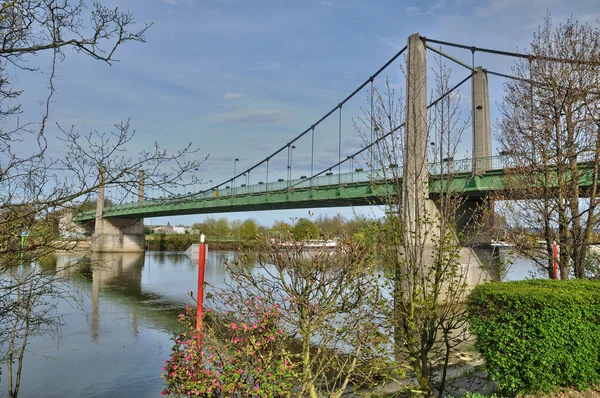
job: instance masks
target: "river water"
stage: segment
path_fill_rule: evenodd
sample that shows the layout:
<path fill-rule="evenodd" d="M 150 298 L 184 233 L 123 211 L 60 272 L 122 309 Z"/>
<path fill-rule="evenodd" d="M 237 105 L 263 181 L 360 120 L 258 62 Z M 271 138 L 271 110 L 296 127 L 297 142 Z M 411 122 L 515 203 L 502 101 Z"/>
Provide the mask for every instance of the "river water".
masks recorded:
<path fill-rule="evenodd" d="M 143 254 L 112 254 L 95 257 L 102 267 L 81 266 L 76 268 L 67 266 L 77 257 L 63 255 L 56 258 L 56 270 L 69 278 L 68 286 L 76 300 L 57 302 L 59 312 L 65 321 L 58 339 L 45 336 L 31 337 L 25 359 L 20 397 L 159 397 L 163 387 L 163 381 L 160 377 L 162 365 L 169 356 L 172 343 L 170 339 L 177 326 L 176 319 L 188 303 L 194 303 L 188 292 L 197 290 L 197 264 L 181 252 L 147 252 Z M 220 288 L 226 276 L 224 261 L 235 257 L 233 252 L 208 252 L 205 274 L 206 282 Z M 531 268 L 526 262 L 518 260 L 510 268 L 506 279 L 514 280 L 530 277 Z M 6 369 L 3 365 L 0 376 L 0 397 L 7 395 Z"/>

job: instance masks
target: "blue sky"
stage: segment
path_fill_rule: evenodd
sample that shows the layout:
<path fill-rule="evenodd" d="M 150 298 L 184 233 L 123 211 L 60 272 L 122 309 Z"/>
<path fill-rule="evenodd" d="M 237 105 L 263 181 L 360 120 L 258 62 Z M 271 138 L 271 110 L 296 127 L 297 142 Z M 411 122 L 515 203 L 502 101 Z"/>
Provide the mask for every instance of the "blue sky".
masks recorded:
<path fill-rule="evenodd" d="M 593 24 L 600 16 L 600 3 L 596 0 L 413 0 L 409 1 L 307 0 L 128 0 L 102 2 L 132 11 L 138 21 L 153 22 L 145 44 L 133 43 L 122 47 L 116 56 L 121 61 L 110 66 L 70 52 L 60 66 L 57 93 L 52 102 L 52 121 L 81 131 L 108 130 L 118 121 L 130 119 L 137 135 L 129 149 L 133 153 L 156 142 L 173 151 L 191 142 L 198 149 L 197 161 L 209 154 L 209 159 L 200 167 L 197 175 L 205 180 L 221 181 L 232 176 L 234 158 L 239 158 L 238 171 L 251 166 L 309 126 L 338 103 L 406 44 L 407 36 L 417 32 L 428 37 L 471 45 L 512 51 L 525 49 L 549 8 L 556 24 L 570 16 Z M 41 112 L 40 100 L 44 98 L 44 55 L 33 60 L 43 66 L 37 74 L 20 74 L 15 86 L 23 89 L 24 118 L 36 120 Z M 337 119 L 324 124 L 318 133 L 316 171 L 337 161 Z M 366 90 L 344 109 L 342 152 L 354 152 L 362 142 L 352 128 L 352 122 L 366 103 Z M 230 218 L 254 217 L 263 224 L 308 215 L 305 210 L 226 215 Z M 477 54 L 475 63 L 496 71 L 509 72 L 512 59 Z M 310 170 L 310 154 L 304 141 L 294 153 L 294 178 Z M 502 94 L 502 80 L 490 77 L 490 91 L 494 120 Z M 155 219 L 152 223 L 192 224 L 204 215 Z M 397 62 L 384 73 L 398 88 L 404 84 Z M 314 213 L 351 216 L 352 209 L 325 209 Z M 470 63 L 471 52 L 444 48 L 448 52 Z M 284 175 L 287 158 L 285 154 L 273 163 L 282 166 L 279 174 Z M 468 73 L 452 64 L 456 81 Z M 470 88 L 468 84 L 462 92 L 469 102 Z M 468 136 L 463 146 L 464 152 L 471 146 Z M 251 184 L 263 178 L 252 176 Z M 278 178 L 274 167 L 270 178 Z M 360 208 L 359 213 L 372 212 Z"/>

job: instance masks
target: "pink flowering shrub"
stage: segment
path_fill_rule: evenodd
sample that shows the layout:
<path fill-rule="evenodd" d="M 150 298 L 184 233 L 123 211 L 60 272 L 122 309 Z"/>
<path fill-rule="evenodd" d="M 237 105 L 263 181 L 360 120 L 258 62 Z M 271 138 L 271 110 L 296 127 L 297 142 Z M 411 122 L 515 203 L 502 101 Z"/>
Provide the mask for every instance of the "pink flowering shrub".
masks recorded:
<path fill-rule="evenodd" d="M 166 387 L 161 394 L 172 396 L 229 397 L 291 397 L 297 376 L 293 365 L 285 351 L 281 349 L 283 331 L 279 323 L 281 312 L 278 306 L 265 306 L 259 298 L 247 298 L 243 303 L 237 304 L 239 320 L 229 320 L 224 327 L 224 332 L 217 337 L 214 330 L 205 324 L 201 349 L 197 347 L 195 324 L 195 309 L 188 305 L 185 313 L 178 318 L 182 331 L 173 337 L 174 343 L 171 356 L 164 367 L 162 376 L 166 381 Z"/>

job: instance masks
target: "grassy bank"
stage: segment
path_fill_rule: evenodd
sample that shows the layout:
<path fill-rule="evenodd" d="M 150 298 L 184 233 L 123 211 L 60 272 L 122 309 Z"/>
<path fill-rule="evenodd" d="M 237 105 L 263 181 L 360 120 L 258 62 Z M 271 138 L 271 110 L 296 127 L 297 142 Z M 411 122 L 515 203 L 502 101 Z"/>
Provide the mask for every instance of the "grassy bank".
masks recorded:
<path fill-rule="evenodd" d="M 186 251 L 193 243 L 199 243 L 199 236 L 195 234 L 153 234 L 145 236 L 146 246 L 146 250 L 159 251 Z M 253 248 L 256 242 L 252 241 L 243 241 L 232 239 L 221 239 L 217 240 L 207 239 L 207 242 L 212 250 L 228 250 L 249 249 Z"/>

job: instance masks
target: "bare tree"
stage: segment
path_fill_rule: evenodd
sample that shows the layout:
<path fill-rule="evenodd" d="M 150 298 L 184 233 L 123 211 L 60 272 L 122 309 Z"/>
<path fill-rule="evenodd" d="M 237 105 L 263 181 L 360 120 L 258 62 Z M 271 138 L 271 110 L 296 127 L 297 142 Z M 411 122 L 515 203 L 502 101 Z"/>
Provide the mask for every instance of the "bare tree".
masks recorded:
<path fill-rule="evenodd" d="M 469 271 L 463 264 L 477 259 L 469 258 L 462 246 L 470 243 L 457 230 L 457 220 L 464 217 L 462 193 L 451 188 L 455 171 L 453 160 L 463 132 L 470 124 L 461 117 L 459 106 L 460 97 L 449 85 L 450 69 L 438 58 L 434 70 L 436 83 L 431 96 L 436 98 L 427 115 L 412 115 L 413 121 L 420 119 L 427 124 L 427 147 L 405 136 L 406 119 L 412 116 L 404 113 L 405 99 L 402 92 L 398 93 L 387 84 L 382 92 L 375 89 L 373 113 L 367 110 L 356 126 L 366 145 L 374 143 L 373 152 L 367 156 L 373 159 L 372 182 L 378 187 L 386 213 L 384 223 L 375 231 L 379 265 L 386 271 L 390 300 L 385 316 L 394 338 L 389 342 L 396 366 L 409 371 L 409 375 L 416 380 L 416 386 L 409 386 L 428 396 L 436 394 L 441 397 L 447 388 L 447 369 L 459 347 L 465 343 L 466 314 L 462 302 L 467 291 L 467 279 Z M 401 169 L 408 153 L 422 153 L 428 151 L 435 164 L 423 162 L 410 170 Z M 413 187 L 428 183 L 437 184 L 439 193 L 431 201 L 427 190 L 422 194 L 405 187 L 410 178 Z M 409 207 L 404 200 L 408 194 L 416 199 Z M 370 139 L 371 123 L 373 124 L 374 138 Z M 436 176 L 430 178 L 428 166 Z"/>
<path fill-rule="evenodd" d="M 592 231 L 598 227 L 598 186 L 600 147 L 598 120 L 600 113 L 600 30 L 572 19 L 554 27 L 549 13 L 544 23 L 534 35 L 529 51 L 530 59 L 519 59 L 513 67 L 513 73 L 518 79 L 508 81 L 505 86 L 506 92 L 501 108 L 502 118 L 496 136 L 504 151 L 509 154 L 514 166 L 505 179 L 507 190 L 500 198 L 511 200 L 504 203 L 505 217 L 511 223 L 506 238 L 516 245 L 517 250 L 531 259 L 552 278 L 553 274 L 553 245 L 555 241 L 560 247 L 560 278 L 567 279 L 572 268 L 575 278 L 585 278 L 585 266 L 590 244 L 594 244 Z"/>
<path fill-rule="evenodd" d="M 135 154 L 125 152 L 134 134 L 128 121 L 116 124 L 113 131 L 79 134 L 75 128 L 65 129 L 59 127 L 57 135 L 47 133 L 52 98 L 56 93 L 55 81 L 57 65 L 68 55 L 68 49 L 110 64 L 121 45 L 130 42 L 143 42 L 149 24 L 137 25 L 131 13 L 109 8 L 97 3 L 89 7 L 84 0 L 10 0 L 0 4 L 0 121 L 0 288 L 0 362 L 7 364 L 8 397 L 17 397 L 22 380 L 22 363 L 29 336 L 42 333 L 55 333 L 61 322 L 54 309 L 53 299 L 68 298 L 69 293 L 59 276 L 43 267 L 43 257 L 59 249 L 69 249 L 73 246 L 58 240 L 58 216 L 61 212 L 89 199 L 97 190 L 100 183 L 98 170 L 102 167 L 106 172 L 105 185 L 118 185 L 128 190 L 137 192 L 138 174 L 141 169 L 146 171 L 147 186 L 176 181 L 181 174 L 195 168 L 197 163 L 183 158 L 193 152 L 189 146 L 171 154 L 157 145 Z M 20 119 L 21 106 L 18 99 L 22 91 L 13 87 L 16 73 L 35 73 L 42 68 L 49 71 L 41 119 L 23 123 Z M 64 150 L 58 157 L 51 157 L 48 148 L 57 140 Z M 33 57 L 44 52 L 48 57 Z"/>

